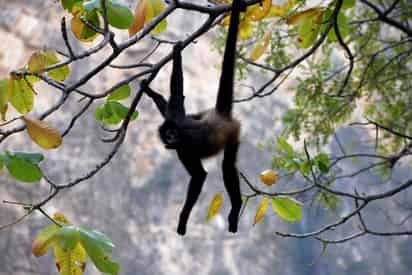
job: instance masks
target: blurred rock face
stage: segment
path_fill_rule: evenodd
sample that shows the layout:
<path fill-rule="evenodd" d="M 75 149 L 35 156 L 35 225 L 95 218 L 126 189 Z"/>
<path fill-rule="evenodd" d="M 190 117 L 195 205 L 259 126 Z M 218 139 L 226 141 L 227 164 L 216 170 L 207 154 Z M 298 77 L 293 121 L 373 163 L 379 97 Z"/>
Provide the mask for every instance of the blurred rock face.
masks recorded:
<path fill-rule="evenodd" d="M 88 225 L 107 234 L 116 245 L 113 257 L 121 263 L 122 269 L 121 274 L 211 274 L 215 275 L 278 274 L 367 274 L 358 272 L 368 270 L 362 263 L 364 253 L 369 253 L 376 243 L 364 244 L 342 245 L 338 257 L 332 252 L 313 267 L 308 267 L 321 251 L 317 242 L 275 239 L 272 234 L 275 229 L 306 231 L 305 224 L 289 227 L 271 214 L 258 226 L 252 227 L 255 206 L 259 201 L 252 202 L 247 212 L 242 216 L 239 233 L 235 235 L 227 233 L 226 217 L 230 204 L 223 187 L 221 171 L 221 157 L 205 161 L 205 166 L 209 172 L 206 184 L 189 222 L 187 235 L 183 238 L 175 233 L 179 211 L 183 203 L 189 178 L 173 152 L 164 150 L 157 137 L 157 128 L 162 119 L 151 101 L 145 97 L 139 105 L 140 119 L 131 124 L 126 141 L 117 155 L 107 167 L 95 177 L 61 194 L 46 206 L 49 213 L 63 211 L 73 223 Z M 65 50 L 59 30 L 61 18 L 64 14 L 57 1 L 0 0 L 0 76 L 4 76 L 11 70 L 23 65 L 34 50 L 46 48 Z M 110 149 L 110 145 L 100 142 L 99 138 L 104 134 L 93 117 L 95 104 L 78 123 L 64 141 L 64 146 L 55 151 L 44 152 L 47 159 L 42 165 L 48 176 L 58 183 L 63 183 L 85 173 L 101 161 Z M 270 166 L 270 154 L 256 149 L 256 143 L 275 137 L 274 120 L 284 108 L 285 102 L 279 102 L 277 96 L 236 105 L 235 110 L 242 122 L 242 143 L 239 156 L 239 168 L 252 177 Z M 19 274 L 56 274 L 50 251 L 48 257 L 34 258 L 30 252 L 31 242 L 39 230 L 49 223 L 44 217 L 35 214 L 21 224 L 0 233 L 0 275 Z M 214 105 L 221 58 L 211 47 L 213 33 L 209 33 L 184 52 L 186 103 L 189 111 L 196 111 Z M 37 186 L 18 184 L 1 175 L 0 198 L 15 201 L 37 201 L 47 195 L 47 185 L 43 183 Z M 199 26 L 204 18 L 198 14 L 179 11 L 170 18 L 168 32 L 162 35 L 169 39 L 179 39 Z M 100 92 L 127 76 L 131 72 L 107 69 L 81 89 Z M 79 109 L 78 97 L 75 97 L 49 120 L 63 130 L 74 112 Z M 140 59 L 153 46 L 150 41 L 144 41 L 119 57 L 115 64 L 128 64 Z M 108 53 L 104 51 L 88 59 L 72 64 L 72 75 L 68 81 L 74 81 L 87 72 Z M 23 133 L 12 137 L 3 146 L 1 150 L 40 151 Z M 57 91 L 41 83 L 36 89 L 39 94 L 36 99 L 36 113 L 44 109 L 55 101 Z M 205 222 L 209 202 L 217 191 L 224 193 L 223 209 L 211 223 Z M 168 96 L 170 64 L 153 81 L 153 87 Z M 6 205 L 0 205 L 0 223 L 6 223 L 23 214 L 20 209 Z M 79 51 L 89 46 L 71 39 L 74 49 Z M 86 274 L 100 274 L 89 263 Z M 163 46 L 154 60 L 171 50 Z M 375 255 L 369 261 L 378 263 L 383 255 Z M 388 274 L 383 271 L 375 269 L 372 274 Z M 256 76 L 255 81 L 259 84 L 264 76 Z M 237 95 L 248 94 L 248 90 L 240 90 Z M 119 39 L 126 39 L 125 33 L 119 33 Z M 132 87 L 137 87 L 137 83 L 132 83 Z"/>

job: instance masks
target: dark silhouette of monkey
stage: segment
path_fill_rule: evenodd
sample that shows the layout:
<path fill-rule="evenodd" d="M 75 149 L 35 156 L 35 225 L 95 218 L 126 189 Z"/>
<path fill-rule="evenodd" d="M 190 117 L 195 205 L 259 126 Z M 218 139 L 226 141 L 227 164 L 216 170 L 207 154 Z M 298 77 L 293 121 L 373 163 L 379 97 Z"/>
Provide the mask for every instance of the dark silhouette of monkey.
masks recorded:
<path fill-rule="evenodd" d="M 212 156 L 224 149 L 224 157 L 222 167 L 224 183 L 230 198 L 232 207 L 228 219 L 230 232 L 237 232 L 239 214 L 242 203 L 236 161 L 239 143 L 240 122 L 232 117 L 233 86 L 237 36 L 240 11 L 244 11 L 246 6 L 242 0 L 234 0 L 223 62 L 216 104 L 216 108 L 192 115 L 186 115 L 184 106 L 183 79 L 181 53 L 183 46 L 181 42 L 176 43 L 173 49 L 173 67 L 170 85 L 171 95 L 168 102 L 158 93 L 154 91 L 147 85 L 146 81 L 142 81 L 141 85 L 148 96 L 152 98 L 165 120 L 159 128 L 159 135 L 166 148 L 176 150 L 179 158 L 191 177 L 185 203 L 180 216 L 177 232 L 183 236 L 186 232 L 186 226 L 190 213 L 198 198 L 207 174 L 202 165 L 201 159 Z"/>

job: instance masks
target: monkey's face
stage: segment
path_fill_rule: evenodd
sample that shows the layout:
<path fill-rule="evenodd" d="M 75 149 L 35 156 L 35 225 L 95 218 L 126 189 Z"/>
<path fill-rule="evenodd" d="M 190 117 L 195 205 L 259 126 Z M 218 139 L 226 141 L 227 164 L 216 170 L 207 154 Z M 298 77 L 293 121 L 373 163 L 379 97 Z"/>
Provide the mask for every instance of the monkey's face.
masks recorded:
<path fill-rule="evenodd" d="M 174 123 L 169 121 L 167 121 L 160 126 L 159 131 L 159 135 L 162 141 L 167 149 L 177 149 L 177 148 L 181 142 L 180 130 L 178 126 Z"/>

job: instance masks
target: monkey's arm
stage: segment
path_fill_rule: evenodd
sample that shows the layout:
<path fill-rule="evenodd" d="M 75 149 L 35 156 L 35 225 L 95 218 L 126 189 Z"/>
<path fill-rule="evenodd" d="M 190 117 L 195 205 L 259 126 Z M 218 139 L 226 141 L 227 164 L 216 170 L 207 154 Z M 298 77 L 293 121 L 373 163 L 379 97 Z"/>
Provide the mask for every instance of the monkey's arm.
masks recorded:
<path fill-rule="evenodd" d="M 200 158 L 197 158 L 188 153 L 181 150 L 177 150 L 178 156 L 180 160 L 185 167 L 188 172 L 191 176 L 186 199 L 185 203 L 180 215 L 177 231 L 180 235 L 184 235 L 186 232 L 186 228 L 187 222 L 193 207 L 195 204 L 198 198 L 207 175 L 207 173 L 204 169 L 201 162 Z"/>
<path fill-rule="evenodd" d="M 147 85 L 145 80 L 144 79 L 141 83 L 141 86 L 145 93 L 153 100 L 162 116 L 164 117 L 166 116 L 167 106 L 167 102 L 163 96 L 157 92 L 156 92 L 153 90 Z"/>
<path fill-rule="evenodd" d="M 229 231 L 233 233 L 237 232 L 239 215 L 241 209 L 242 201 L 241 196 L 239 179 L 238 172 L 236 166 L 236 162 L 238 147 L 238 143 L 234 142 L 226 145 L 224 152 L 224 157 L 222 167 L 224 184 L 228 193 L 231 203 L 232 207 L 228 218 L 229 224 Z"/>
<path fill-rule="evenodd" d="M 185 117 L 184 99 L 183 88 L 183 79 L 182 62 L 181 51 L 183 46 L 181 42 L 177 42 L 173 49 L 173 66 L 171 78 L 170 85 L 171 94 L 169 99 L 168 106 L 169 106 L 167 114 L 169 118 L 173 118 L 179 120 Z"/>

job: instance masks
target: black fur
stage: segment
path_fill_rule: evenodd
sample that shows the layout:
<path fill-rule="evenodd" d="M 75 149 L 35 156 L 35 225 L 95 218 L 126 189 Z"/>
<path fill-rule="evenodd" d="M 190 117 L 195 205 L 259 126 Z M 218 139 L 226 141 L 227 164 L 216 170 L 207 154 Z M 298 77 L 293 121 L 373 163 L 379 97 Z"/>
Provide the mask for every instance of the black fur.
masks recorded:
<path fill-rule="evenodd" d="M 228 219 L 230 232 L 237 232 L 239 215 L 242 203 L 236 162 L 239 143 L 240 124 L 237 120 L 232 118 L 231 112 L 232 108 L 235 55 L 240 11 L 245 10 L 246 6 L 243 0 L 234 0 L 222 68 L 217 99 L 215 108 L 198 114 L 186 115 L 184 105 L 183 80 L 181 53 L 183 46 L 180 42 L 176 44 L 173 50 L 173 68 L 170 85 L 171 95 L 168 102 L 159 94 L 151 89 L 144 80 L 141 84 L 147 95 L 152 98 L 160 112 L 165 119 L 164 123 L 159 127 L 159 135 L 166 148 L 176 150 L 179 158 L 191 177 L 185 203 L 180 216 L 177 232 L 183 236 L 186 232 L 186 225 L 192 209 L 198 198 L 207 175 L 201 163 L 201 159 L 212 156 L 224 149 L 224 156 L 222 167 L 224 183 L 230 198 L 232 206 Z"/>

